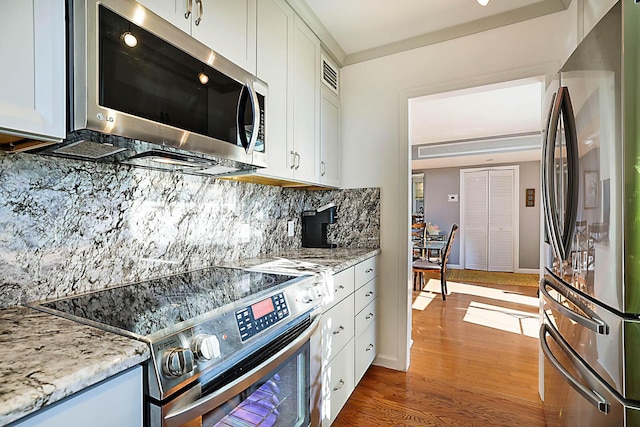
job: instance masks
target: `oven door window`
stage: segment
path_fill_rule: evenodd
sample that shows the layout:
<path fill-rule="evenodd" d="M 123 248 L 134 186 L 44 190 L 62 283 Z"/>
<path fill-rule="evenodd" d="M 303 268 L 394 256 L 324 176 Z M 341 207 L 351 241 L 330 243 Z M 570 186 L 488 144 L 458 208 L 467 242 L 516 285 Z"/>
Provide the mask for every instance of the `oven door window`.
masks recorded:
<path fill-rule="evenodd" d="M 244 390 L 214 410 L 202 416 L 202 427 L 255 426 L 267 427 L 272 426 L 308 426 L 310 418 L 309 410 L 310 390 L 309 357 L 310 347 L 308 343 L 276 369 L 272 371 L 255 384 L 249 386 Z"/>

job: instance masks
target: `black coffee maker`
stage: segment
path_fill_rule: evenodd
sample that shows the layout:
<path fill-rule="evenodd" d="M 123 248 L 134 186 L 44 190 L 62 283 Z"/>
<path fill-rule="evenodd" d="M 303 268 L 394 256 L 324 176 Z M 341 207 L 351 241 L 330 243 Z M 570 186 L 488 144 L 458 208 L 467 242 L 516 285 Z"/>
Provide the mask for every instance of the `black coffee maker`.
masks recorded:
<path fill-rule="evenodd" d="M 327 226 L 336 222 L 337 217 L 335 204 L 331 203 L 314 210 L 303 211 L 302 216 L 302 246 L 308 248 L 336 248 L 335 244 L 327 242 Z"/>

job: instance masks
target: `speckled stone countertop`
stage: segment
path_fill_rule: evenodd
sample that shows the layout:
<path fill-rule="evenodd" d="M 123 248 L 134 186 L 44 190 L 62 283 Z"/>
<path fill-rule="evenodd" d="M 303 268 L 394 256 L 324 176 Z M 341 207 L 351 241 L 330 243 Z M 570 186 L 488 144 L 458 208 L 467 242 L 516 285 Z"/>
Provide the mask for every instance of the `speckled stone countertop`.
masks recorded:
<path fill-rule="evenodd" d="M 147 360 L 151 356 L 147 344 L 29 308 L 17 306 L 0 310 L 0 357 L 3 362 L 0 366 L 0 427 L 5 425 L 118 373 Z M 330 274 L 341 271 L 380 253 L 380 248 L 350 248 L 320 249 L 302 248 L 272 254 L 268 256 L 226 263 L 226 266 L 248 268 L 280 258 L 309 262 L 318 265 L 320 270 Z"/>
<path fill-rule="evenodd" d="M 297 249 L 274 253 L 267 256 L 232 262 L 227 265 L 232 266 L 246 268 L 251 268 L 266 262 L 281 258 L 312 263 L 321 266 L 322 270 L 332 274 L 341 271 L 357 264 L 371 257 L 381 253 L 380 248 L 335 248 L 331 249 L 317 248 L 301 248 Z"/>
<path fill-rule="evenodd" d="M 5 425 L 118 373 L 143 362 L 151 356 L 147 344 L 25 307 L 13 307 L 0 310 L 0 399 L 0 427 Z"/>

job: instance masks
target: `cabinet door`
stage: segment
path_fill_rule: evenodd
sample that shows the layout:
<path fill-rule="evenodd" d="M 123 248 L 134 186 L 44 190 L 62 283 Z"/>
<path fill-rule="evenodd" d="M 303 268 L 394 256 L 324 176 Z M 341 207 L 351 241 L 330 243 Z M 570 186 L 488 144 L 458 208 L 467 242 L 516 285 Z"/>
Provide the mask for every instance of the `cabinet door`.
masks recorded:
<path fill-rule="evenodd" d="M 31 416 L 17 422 L 13 427 L 57 427 L 80 426 L 105 427 L 143 427 L 143 407 L 142 366 L 136 367 L 108 379 L 87 389 L 72 395 L 57 403 L 40 410 Z"/>
<path fill-rule="evenodd" d="M 191 34 L 191 29 L 192 17 L 196 8 L 195 0 L 136 0 L 141 4 L 150 10 L 186 33 Z M 188 7 L 191 6 L 191 13 L 187 15 Z"/>
<path fill-rule="evenodd" d="M 260 0 L 257 6 L 258 19 L 257 24 L 257 76 L 268 84 L 269 91 L 267 99 L 266 111 L 267 145 L 268 167 L 258 172 L 264 175 L 287 179 L 293 179 L 291 156 L 293 138 L 292 134 L 293 104 L 292 78 L 293 74 L 292 50 L 294 37 L 294 21 L 295 13 L 284 0 Z"/>
<path fill-rule="evenodd" d="M 3 2 L 0 8 L 0 49 L 5 65 L 0 67 L 0 133 L 14 134 L 48 140 L 59 140 L 65 137 L 65 2 L 61 0 L 23 0 L 15 2 Z"/>
<path fill-rule="evenodd" d="M 321 123 L 320 129 L 321 147 L 320 182 L 325 185 L 339 187 L 339 170 L 338 161 L 339 139 L 339 115 L 340 109 L 338 97 L 328 89 L 323 87 L 322 89 L 321 110 L 320 109 Z"/>
<path fill-rule="evenodd" d="M 327 279 L 327 286 L 329 287 L 328 294 L 324 301 L 324 305 L 323 310 L 327 311 L 336 304 L 342 301 L 343 299 L 352 294 L 355 288 L 354 270 L 353 266 L 335 274 Z"/>
<path fill-rule="evenodd" d="M 354 336 L 354 298 L 352 294 L 322 315 L 322 341 L 323 351 L 322 362 L 323 366 L 330 362 L 336 355 Z"/>
<path fill-rule="evenodd" d="M 357 385 L 375 358 L 377 353 L 376 330 L 375 324 L 372 324 L 359 336 L 355 340 L 355 373 L 354 384 Z"/>
<path fill-rule="evenodd" d="M 319 104 L 320 82 L 319 74 L 320 46 L 319 40 L 315 35 L 297 15 L 295 21 L 294 60 L 294 75 L 293 134 L 295 151 L 297 155 L 297 162 L 294 172 L 294 179 L 315 183 L 319 182 L 319 127 L 317 123 L 319 115 Z"/>
<path fill-rule="evenodd" d="M 354 353 L 354 341 L 350 340 L 340 352 L 335 357 L 330 364 L 323 369 L 322 388 L 322 427 L 328 427 L 331 425 L 346 402 L 354 389 L 354 375 L 355 369 L 354 365 L 356 360 Z"/>
<path fill-rule="evenodd" d="M 192 25 L 192 36 L 226 58 L 253 74 L 256 74 L 256 0 L 202 0 L 203 11 L 202 20 L 199 25 Z M 197 15 L 198 6 L 194 0 L 194 15 Z"/>

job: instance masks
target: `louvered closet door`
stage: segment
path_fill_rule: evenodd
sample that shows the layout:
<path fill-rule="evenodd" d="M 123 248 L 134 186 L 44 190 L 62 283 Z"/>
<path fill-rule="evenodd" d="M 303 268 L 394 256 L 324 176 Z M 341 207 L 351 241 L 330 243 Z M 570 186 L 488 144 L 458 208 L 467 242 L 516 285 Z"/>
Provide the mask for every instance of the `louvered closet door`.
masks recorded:
<path fill-rule="evenodd" d="M 488 248 L 488 271 L 494 271 L 513 272 L 513 248 L 514 214 L 513 210 L 514 190 L 514 174 L 513 170 L 489 170 L 489 183 Z"/>
<path fill-rule="evenodd" d="M 464 172 L 464 198 L 465 202 L 464 223 L 464 252 L 465 268 L 470 269 L 483 270 L 487 270 L 487 245 L 488 235 L 487 231 L 488 211 L 488 175 L 486 171 L 481 171 L 477 172 Z"/>

